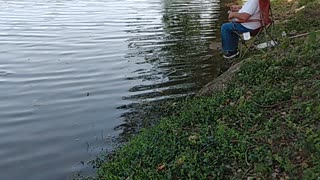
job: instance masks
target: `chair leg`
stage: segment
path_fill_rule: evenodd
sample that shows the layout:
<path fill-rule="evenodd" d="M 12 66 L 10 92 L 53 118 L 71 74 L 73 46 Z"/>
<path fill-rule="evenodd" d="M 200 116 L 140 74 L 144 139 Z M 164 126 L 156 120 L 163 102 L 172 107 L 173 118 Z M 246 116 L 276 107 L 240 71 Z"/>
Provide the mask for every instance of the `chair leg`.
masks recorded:
<path fill-rule="evenodd" d="M 256 42 L 258 38 L 256 37 L 259 37 L 260 33 L 259 31 L 258 33 L 255 37 L 254 35 L 253 38 L 248 42 L 248 46 L 247 43 L 245 43 L 246 47 L 245 51 L 243 53 L 240 57 L 243 58 L 249 51 L 251 49 L 254 47 L 254 43 Z"/>
<path fill-rule="evenodd" d="M 252 46 L 254 42 L 255 38 L 255 36 L 251 42 L 249 42 L 249 45 L 245 44 L 246 45 L 246 49 L 245 47 L 244 51 L 240 56 L 240 58 L 243 58 L 248 52 Z"/>
<path fill-rule="evenodd" d="M 240 46 L 240 58 L 244 58 L 247 53 L 248 53 L 251 48 L 253 48 L 255 43 L 262 43 L 263 40 L 265 40 L 267 44 L 267 51 L 271 49 L 273 45 L 270 43 L 273 43 L 274 39 L 268 30 L 269 29 L 264 29 L 260 31 L 248 42 L 247 42 L 242 38 L 240 34 L 236 32 L 236 33 L 239 37 L 241 43 Z M 261 49 L 257 49 L 263 52 L 265 52 L 265 51 Z M 262 37 L 263 36 L 265 37 Z"/>
<path fill-rule="evenodd" d="M 245 41 L 242 37 L 241 34 L 240 34 L 236 31 L 233 32 L 239 37 L 240 44 L 239 42 L 240 46 L 239 44 L 240 48 L 239 49 L 240 56 L 238 57 L 242 58 L 243 50 L 244 52 L 247 48 L 248 50 L 248 47 Z"/>

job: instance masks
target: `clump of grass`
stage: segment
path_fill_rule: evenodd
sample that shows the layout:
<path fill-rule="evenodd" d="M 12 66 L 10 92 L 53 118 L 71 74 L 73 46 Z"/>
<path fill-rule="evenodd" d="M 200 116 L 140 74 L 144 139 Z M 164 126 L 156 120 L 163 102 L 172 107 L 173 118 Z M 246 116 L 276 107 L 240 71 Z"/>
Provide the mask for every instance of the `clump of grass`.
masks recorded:
<path fill-rule="evenodd" d="M 289 31 L 302 31 L 307 32 L 319 30 L 320 24 L 320 19 L 319 21 L 320 13 L 320 1 L 315 1 L 305 5 L 305 8 L 297 12 L 296 16 L 293 17 L 289 19 L 289 21 L 285 26 L 285 28 Z"/>
<path fill-rule="evenodd" d="M 318 2 L 315 0 L 300 0 L 298 4 L 299 4 L 300 7 L 314 2 Z"/>

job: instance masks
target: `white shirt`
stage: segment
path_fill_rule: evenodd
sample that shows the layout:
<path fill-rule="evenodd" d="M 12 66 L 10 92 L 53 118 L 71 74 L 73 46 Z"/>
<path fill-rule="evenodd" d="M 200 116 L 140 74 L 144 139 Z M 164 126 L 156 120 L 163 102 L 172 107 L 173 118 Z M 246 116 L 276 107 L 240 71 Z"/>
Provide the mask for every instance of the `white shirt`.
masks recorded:
<path fill-rule="evenodd" d="M 246 13 L 251 15 L 248 20 L 257 20 L 261 19 L 260 16 L 259 0 L 248 0 L 239 11 L 239 13 Z M 259 28 L 261 26 L 261 22 L 260 21 L 256 21 L 254 22 L 249 22 L 241 23 L 243 26 L 249 29 L 253 29 L 252 30 Z"/>

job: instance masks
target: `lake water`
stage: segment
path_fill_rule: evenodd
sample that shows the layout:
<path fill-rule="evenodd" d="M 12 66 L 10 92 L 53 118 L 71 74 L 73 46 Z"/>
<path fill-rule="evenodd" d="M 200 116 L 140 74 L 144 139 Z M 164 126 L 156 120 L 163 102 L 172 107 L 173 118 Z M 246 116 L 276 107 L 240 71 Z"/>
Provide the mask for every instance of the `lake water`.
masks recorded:
<path fill-rule="evenodd" d="M 77 172 L 94 172 L 85 163 L 98 156 L 115 148 L 117 138 L 140 125 L 128 122 L 135 109 L 136 105 L 192 95 L 205 84 L 217 76 L 218 64 L 208 47 L 216 38 L 220 24 L 220 2 L 216 0 L 22 0 L 2 0 L 0 4 L 0 158 L 0 179 L 22 179 L 29 180 L 72 179 Z"/>

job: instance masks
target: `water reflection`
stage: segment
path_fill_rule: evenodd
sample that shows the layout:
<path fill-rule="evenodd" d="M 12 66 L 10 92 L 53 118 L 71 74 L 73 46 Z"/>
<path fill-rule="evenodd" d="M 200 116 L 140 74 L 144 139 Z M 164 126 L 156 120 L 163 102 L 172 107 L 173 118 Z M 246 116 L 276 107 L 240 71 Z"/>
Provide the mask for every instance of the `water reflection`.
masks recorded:
<path fill-rule="evenodd" d="M 217 76 L 219 72 L 219 59 L 216 58 L 216 54 L 212 54 L 208 48 L 211 42 L 216 40 L 216 27 L 219 27 L 219 10 L 220 8 L 219 1 L 211 0 L 179 0 L 175 1 L 169 0 L 159 1 L 162 5 L 160 10 L 151 6 L 146 8 L 158 12 L 159 16 L 139 16 L 139 10 L 135 11 L 138 16 L 127 26 L 132 27 L 126 32 L 135 34 L 134 37 L 128 40 L 128 47 L 130 51 L 126 57 L 128 61 L 135 65 L 139 65 L 138 70 L 133 71 L 126 79 L 141 82 L 129 89 L 131 95 L 122 98 L 132 103 L 118 108 L 129 110 L 121 116 L 125 118 L 125 124 L 120 125 L 117 129 L 123 129 L 125 134 L 135 133 L 142 127 L 152 124 L 163 115 L 160 111 L 165 103 L 162 101 L 174 101 L 185 97 L 194 95 L 203 85 Z M 153 22 L 151 27 L 149 22 Z"/>
<path fill-rule="evenodd" d="M 8 1 L 0 1 L 0 63 L 0 101 L 0 179 L 70 179 L 74 172 L 85 171 L 81 161 L 87 162 L 105 151 L 112 150 L 119 131 L 115 131 L 114 127 L 118 126 L 123 135 L 136 132 L 142 127 L 152 124 L 165 113 L 157 111 L 164 101 L 173 100 L 192 95 L 204 84 L 216 76 L 216 58 L 208 50 L 208 44 L 216 39 L 216 27 L 220 27 L 218 1 L 210 0 L 81 0 L 74 1 L 57 0 L 12 0 Z"/>

